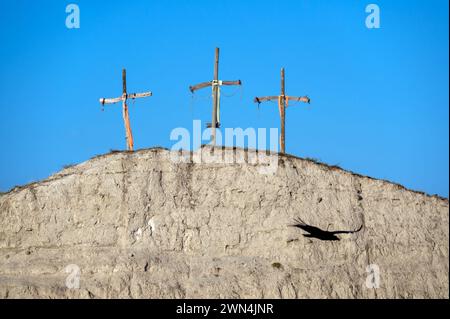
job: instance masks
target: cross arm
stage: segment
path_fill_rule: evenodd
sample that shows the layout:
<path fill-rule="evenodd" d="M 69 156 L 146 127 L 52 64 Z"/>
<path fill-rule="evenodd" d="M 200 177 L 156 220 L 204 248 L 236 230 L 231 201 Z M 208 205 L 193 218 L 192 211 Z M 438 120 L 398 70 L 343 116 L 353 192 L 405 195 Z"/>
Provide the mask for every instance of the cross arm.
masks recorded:
<path fill-rule="evenodd" d="M 210 82 L 205 82 L 195 85 L 189 87 L 189 88 L 192 93 L 196 91 L 197 90 L 202 89 L 204 88 L 212 85 L 212 81 L 208 81 Z"/>
<path fill-rule="evenodd" d="M 238 81 L 221 81 L 221 83 L 219 84 L 224 85 L 230 86 L 237 85 L 242 85 L 242 84 L 241 80 L 236 80 Z"/>
<path fill-rule="evenodd" d="M 137 93 L 127 94 L 127 98 L 132 99 L 148 97 L 152 96 L 152 92 L 146 92 L 142 93 Z"/>
<path fill-rule="evenodd" d="M 114 104 L 119 102 L 123 100 L 122 96 L 117 98 L 100 98 L 99 100 L 102 105 L 107 104 Z"/>
<path fill-rule="evenodd" d="M 310 98 L 308 96 L 298 97 L 290 96 L 288 96 L 286 97 L 287 101 L 291 101 L 304 102 L 309 104 L 310 102 Z"/>
<path fill-rule="evenodd" d="M 274 100 L 278 100 L 279 98 L 279 96 L 268 96 L 264 97 L 256 97 L 254 98 L 254 102 L 259 104 L 263 102 Z"/>
<path fill-rule="evenodd" d="M 102 105 L 107 104 L 114 104 L 120 102 L 124 100 L 124 96 L 120 96 L 122 97 L 114 98 L 100 98 L 99 100 Z M 142 93 L 135 93 L 127 94 L 125 98 L 126 99 L 131 99 L 142 98 L 152 96 L 152 92 L 144 92 Z"/>
<path fill-rule="evenodd" d="M 223 86 L 224 85 L 229 86 L 238 85 L 242 85 L 242 84 L 241 80 L 231 81 L 225 81 L 219 80 L 221 81 L 213 81 L 205 82 L 195 85 L 189 87 L 189 88 L 192 93 L 196 91 L 196 90 L 203 89 L 203 88 L 215 85 Z"/>

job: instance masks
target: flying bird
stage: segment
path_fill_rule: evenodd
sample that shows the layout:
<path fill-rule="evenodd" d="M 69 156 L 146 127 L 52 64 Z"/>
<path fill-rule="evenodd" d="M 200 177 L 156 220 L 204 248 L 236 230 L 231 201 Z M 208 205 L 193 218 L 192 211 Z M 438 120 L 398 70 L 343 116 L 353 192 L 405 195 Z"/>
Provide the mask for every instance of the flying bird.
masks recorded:
<path fill-rule="evenodd" d="M 297 223 L 291 227 L 296 227 L 302 229 L 309 234 L 303 234 L 304 237 L 315 238 L 326 241 L 338 241 L 341 239 L 335 235 L 342 234 L 350 234 L 359 232 L 362 229 L 363 225 L 362 225 L 356 230 L 345 231 L 343 230 L 333 231 L 323 230 L 317 227 L 309 225 L 299 218 L 293 220 Z"/>

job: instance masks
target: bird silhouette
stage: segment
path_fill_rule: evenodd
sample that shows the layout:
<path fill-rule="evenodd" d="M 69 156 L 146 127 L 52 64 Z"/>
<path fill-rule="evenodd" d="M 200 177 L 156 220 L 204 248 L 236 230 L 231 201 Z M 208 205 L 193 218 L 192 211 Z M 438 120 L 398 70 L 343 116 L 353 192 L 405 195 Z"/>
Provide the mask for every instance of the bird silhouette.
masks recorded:
<path fill-rule="evenodd" d="M 338 241 L 341 239 L 335 235 L 342 234 L 350 234 L 359 232 L 363 226 L 362 224 L 357 230 L 344 231 L 344 230 L 333 231 L 323 230 L 317 227 L 309 225 L 299 218 L 293 220 L 297 223 L 289 226 L 300 228 L 309 234 L 303 234 L 304 237 L 315 238 L 326 241 Z"/>

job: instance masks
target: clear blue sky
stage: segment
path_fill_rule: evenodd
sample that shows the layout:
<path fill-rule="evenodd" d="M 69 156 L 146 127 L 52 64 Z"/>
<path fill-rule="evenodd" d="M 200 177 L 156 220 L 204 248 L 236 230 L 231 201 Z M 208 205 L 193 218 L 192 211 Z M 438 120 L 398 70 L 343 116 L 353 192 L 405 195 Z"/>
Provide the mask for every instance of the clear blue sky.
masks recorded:
<path fill-rule="evenodd" d="M 242 79 L 243 91 L 222 100 L 222 124 L 227 127 L 279 127 L 277 105 L 269 103 L 258 108 L 251 100 L 257 95 L 276 95 L 279 91 L 279 69 L 286 67 L 286 93 L 293 95 L 310 95 L 311 105 L 299 104 L 287 110 L 287 152 L 302 157 L 310 157 L 363 174 L 400 183 L 410 188 L 449 197 L 449 82 L 448 1 L 385 1 L 323 1 L 226 0 L 220 1 L 74 1 L 81 9 L 81 28 L 69 30 L 65 25 L 67 1 L 42 1 L 6 0 L 0 2 L 0 134 L 1 138 L 0 190 L 5 191 L 14 186 L 42 179 L 60 170 L 64 164 L 78 163 L 113 149 L 125 149 L 124 131 L 120 104 L 101 111 L 98 98 L 119 96 L 121 92 L 121 68 L 127 67 L 129 91 L 152 90 L 155 96 L 129 104 L 136 149 L 157 146 L 170 147 L 175 143 L 168 138 L 174 127 L 192 128 L 192 119 L 210 121 L 211 109 L 208 90 L 199 93 L 193 105 L 188 85 L 212 79 L 214 47 L 221 47 L 221 79 Z M 365 6 L 370 3 L 378 4 L 381 11 L 381 29 L 367 29 Z M 235 88 L 224 88 L 224 94 L 235 94 Z"/>

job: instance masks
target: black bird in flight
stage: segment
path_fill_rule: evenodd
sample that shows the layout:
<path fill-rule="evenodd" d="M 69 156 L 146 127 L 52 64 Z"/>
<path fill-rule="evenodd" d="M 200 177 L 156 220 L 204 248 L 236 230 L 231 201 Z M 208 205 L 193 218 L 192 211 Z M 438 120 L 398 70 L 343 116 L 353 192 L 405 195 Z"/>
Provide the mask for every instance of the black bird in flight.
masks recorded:
<path fill-rule="evenodd" d="M 291 226 L 299 228 L 309 233 L 307 234 L 303 234 L 304 237 L 313 238 L 315 238 L 326 241 L 338 241 L 341 239 L 335 235 L 342 234 L 350 234 L 359 232 L 362 229 L 363 225 L 360 226 L 357 230 L 345 231 L 340 230 L 338 231 L 333 231 L 323 230 L 317 227 L 313 226 L 307 224 L 299 218 L 293 220 L 297 223 Z"/>

